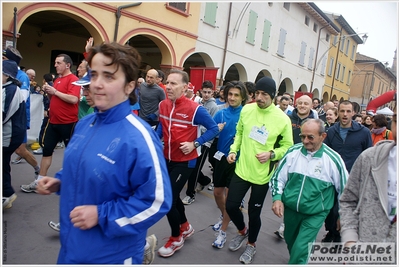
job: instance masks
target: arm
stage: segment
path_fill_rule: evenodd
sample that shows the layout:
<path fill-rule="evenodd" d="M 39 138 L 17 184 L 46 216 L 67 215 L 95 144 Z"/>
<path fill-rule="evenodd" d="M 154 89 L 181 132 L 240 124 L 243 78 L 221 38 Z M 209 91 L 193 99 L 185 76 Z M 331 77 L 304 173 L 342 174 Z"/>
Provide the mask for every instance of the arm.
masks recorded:
<path fill-rule="evenodd" d="M 162 128 L 162 124 L 160 121 L 157 127 L 156 132 L 160 140 L 161 138 L 162 140 L 163 135 Z"/>
<path fill-rule="evenodd" d="M 204 134 L 203 134 L 196 140 L 191 140 L 194 141 L 198 141 L 201 145 L 211 140 L 216 137 L 219 132 L 219 130 L 218 126 L 204 107 L 200 106 L 198 106 L 197 110 L 194 117 L 194 123 L 198 125 L 202 125 L 207 129 Z"/>
<path fill-rule="evenodd" d="M 69 94 L 63 93 L 59 91 L 55 88 L 47 84 L 48 85 L 44 85 L 43 88 L 48 95 L 50 95 L 50 97 L 55 96 L 59 97 L 61 99 L 65 102 L 72 104 L 76 104 L 79 100 L 79 97 L 73 94 Z M 74 86 L 73 84 L 72 86 Z M 80 89 L 79 90 L 80 92 Z"/>
<path fill-rule="evenodd" d="M 363 161 L 363 155 L 361 154 L 355 162 L 353 166 L 345 187 L 344 186 L 343 192 L 339 200 L 339 213 L 340 217 L 341 231 L 342 241 L 344 244 L 351 241 L 356 243 L 358 240 L 359 216 L 359 213 L 355 211 L 358 205 L 361 193 L 361 189 L 362 171 L 363 168 L 367 169 L 371 168 L 368 166 L 364 166 Z"/>
<path fill-rule="evenodd" d="M 230 154 L 234 153 L 236 155 L 233 155 L 235 160 L 235 158 L 240 148 L 242 140 L 243 125 L 242 120 L 242 114 L 244 113 L 241 113 L 236 127 L 236 132 L 233 144 L 230 147 L 229 156 L 231 159 Z"/>
<path fill-rule="evenodd" d="M 285 185 L 288 179 L 288 174 L 287 155 L 289 154 L 286 154 L 279 164 L 277 169 L 273 174 L 270 181 L 271 185 L 270 189 L 272 194 L 273 205 L 272 206 L 272 210 L 276 216 L 280 218 L 283 216 L 284 212 L 284 205 L 282 201 L 281 200 Z"/>
<path fill-rule="evenodd" d="M 270 181 L 271 185 L 270 189 L 272 194 L 272 198 L 273 202 L 277 200 L 281 200 L 285 185 L 288 180 L 288 164 L 287 164 L 289 153 L 287 153 L 279 163 L 278 167 L 277 168 L 273 174 Z"/>
<path fill-rule="evenodd" d="M 94 39 L 95 38 L 91 37 L 86 41 L 85 52 L 83 54 L 85 59 L 87 60 L 88 58 L 88 54 L 90 50 L 93 45 Z"/>
<path fill-rule="evenodd" d="M 294 145 L 293 140 L 293 133 L 290 119 L 287 116 L 287 121 L 284 128 L 280 134 L 282 138 L 278 141 L 279 145 L 278 147 L 273 149 L 273 150 L 275 154 L 275 159 L 273 160 L 278 160 L 282 158 L 288 150 L 290 147 Z"/>
<path fill-rule="evenodd" d="M 162 147 L 154 132 L 148 131 L 149 135 L 142 139 L 140 147 L 131 148 L 135 154 L 141 153 L 136 157 L 132 157 L 133 161 L 128 171 L 128 181 L 134 193 L 129 198 L 118 198 L 97 205 L 98 224 L 101 228 L 106 236 L 110 238 L 132 234 L 136 234 L 145 231 L 163 217 L 170 209 L 172 201 L 172 192 L 168 173 L 165 160 L 162 155 Z"/>

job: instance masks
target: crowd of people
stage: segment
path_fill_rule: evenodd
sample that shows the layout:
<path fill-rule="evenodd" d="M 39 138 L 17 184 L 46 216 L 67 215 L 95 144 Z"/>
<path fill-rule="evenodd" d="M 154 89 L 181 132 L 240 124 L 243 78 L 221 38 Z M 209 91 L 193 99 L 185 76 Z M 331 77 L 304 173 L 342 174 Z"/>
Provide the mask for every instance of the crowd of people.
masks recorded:
<path fill-rule="evenodd" d="M 44 74 L 42 87 L 37 85 L 33 68 L 23 72 L 18 66 L 22 57 L 16 48 L 8 47 L 3 54 L 3 210 L 11 208 L 16 198 L 11 179 L 11 157 L 14 152 L 34 168 L 34 181 L 20 186 L 21 192 L 48 195 L 56 192 L 60 197 L 60 221 L 49 221 L 49 226 L 60 233 L 61 246 L 58 258 L 59 264 L 150 264 L 154 259 L 157 240 L 154 235 L 146 236 L 147 230 L 166 215 L 170 228 L 170 238 L 156 251 L 159 256 L 168 258 L 183 247 L 186 239 L 192 237 L 195 230 L 185 212 L 186 206 L 195 202 L 195 194 L 207 187 L 213 191 L 215 202 L 220 212 L 220 218 L 212 227 L 217 234 L 212 246 L 221 250 L 228 240 L 226 229 L 231 221 L 237 229 L 237 235 L 231 238 L 227 249 L 237 251 L 246 244 L 238 260 L 245 264 L 253 263 L 261 225 L 261 215 L 266 195 L 270 189 L 272 200 L 272 211 L 282 222 L 275 234 L 286 242 L 291 264 L 306 264 L 309 257 L 308 244 L 314 242 L 323 224 L 327 232 L 321 242 L 342 242 L 346 247 L 361 242 L 396 241 L 396 103 L 393 117 L 363 111 L 356 115 L 353 103 L 347 100 L 322 102 L 318 99 L 303 95 L 295 99 L 287 92 L 278 96 L 275 80 L 265 76 L 255 82 L 228 81 L 221 88 L 206 80 L 196 91 L 185 71 L 172 68 L 167 75 L 161 70 L 149 69 L 144 77 L 139 77 L 140 55 L 132 46 L 106 42 L 95 47 L 91 37 L 86 43 L 83 61 L 79 64 L 76 74 L 71 71 L 73 63 L 68 54 L 60 54 L 55 59 L 56 75 Z M 43 94 L 44 117 L 39 137 L 41 160 L 40 165 L 27 147 L 27 130 L 29 126 L 29 94 Z M 54 176 L 47 176 L 54 150 L 61 140 L 65 146 L 63 166 Z M 213 177 L 206 177 L 201 170 L 208 161 Z M 186 185 L 186 196 L 181 199 L 180 194 Z M 246 205 L 243 199 L 248 193 L 249 199 Z M 246 206 L 248 219 L 241 209 Z"/>

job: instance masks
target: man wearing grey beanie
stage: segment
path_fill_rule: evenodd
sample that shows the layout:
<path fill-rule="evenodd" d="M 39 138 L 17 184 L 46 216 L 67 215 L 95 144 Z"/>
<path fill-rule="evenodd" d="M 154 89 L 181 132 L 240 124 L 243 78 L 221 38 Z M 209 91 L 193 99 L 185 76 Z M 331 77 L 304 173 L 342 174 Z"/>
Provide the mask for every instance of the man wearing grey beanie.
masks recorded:
<path fill-rule="evenodd" d="M 247 264 L 252 262 L 256 251 L 256 247 L 255 243 L 260 230 L 261 224 L 260 216 L 265 198 L 269 187 L 269 181 L 274 172 L 276 164 L 293 144 L 292 129 L 290 120 L 287 115 L 273 104 L 273 98 L 275 97 L 276 87 L 275 81 L 269 77 L 263 77 L 255 84 L 255 98 L 256 104 L 249 104 L 244 106 L 241 112 L 239 120 L 236 128 L 237 130 L 234 142 L 231 146 L 227 160 L 230 163 L 236 162 L 235 174 L 233 176 L 229 186 L 229 190 L 226 202 L 226 210 L 228 214 L 238 230 L 239 234 L 230 241 L 229 248 L 232 252 L 239 250 L 247 236 L 248 240 L 245 250 L 240 257 L 240 262 Z M 250 198 L 248 204 L 248 208 L 249 222 L 247 227 L 240 209 L 240 204 L 250 187 L 251 189 Z"/>

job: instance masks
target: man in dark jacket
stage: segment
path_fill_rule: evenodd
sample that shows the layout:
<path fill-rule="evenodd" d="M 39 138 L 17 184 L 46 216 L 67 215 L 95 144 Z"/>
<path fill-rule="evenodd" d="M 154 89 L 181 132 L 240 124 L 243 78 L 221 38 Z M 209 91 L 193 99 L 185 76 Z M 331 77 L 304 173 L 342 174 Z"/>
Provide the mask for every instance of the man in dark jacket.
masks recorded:
<path fill-rule="evenodd" d="M 340 154 L 345 163 L 348 173 L 350 173 L 352 167 L 358 156 L 366 149 L 373 146 L 371 136 L 370 130 L 352 120 L 352 116 L 354 115 L 353 103 L 349 101 L 344 101 L 339 104 L 338 109 L 339 123 L 335 123 L 328 131 L 324 143 Z M 330 213 L 327 217 L 325 223 L 325 227 L 328 232 L 322 240 L 324 242 L 340 242 L 341 240 L 339 229 L 339 225 L 337 228 L 338 212 L 338 200 L 336 200 L 335 204 Z"/>
<path fill-rule="evenodd" d="M 303 121 L 309 118 L 315 118 L 314 114 L 311 110 L 312 106 L 312 100 L 309 96 L 305 95 L 303 95 L 296 100 L 296 107 L 289 116 L 291 120 L 292 125 L 293 137 L 294 144 L 300 143 L 301 139 L 299 135 L 300 133 L 300 128 Z"/>

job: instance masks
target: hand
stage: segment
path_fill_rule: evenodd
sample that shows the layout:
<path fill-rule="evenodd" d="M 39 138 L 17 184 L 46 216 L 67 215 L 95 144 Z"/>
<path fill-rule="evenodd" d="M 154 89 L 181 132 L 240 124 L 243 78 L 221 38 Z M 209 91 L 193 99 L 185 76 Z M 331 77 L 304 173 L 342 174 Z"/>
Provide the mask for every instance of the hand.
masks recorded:
<path fill-rule="evenodd" d="M 234 163 L 236 160 L 236 154 L 234 153 L 229 153 L 229 154 L 226 159 L 230 165 L 231 164 Z"/>
<path fill-rule="evenodd" d="M 61 182 L 59 179 L 51 177 L 45 176 L 38 181 L 36 192 L 43 195 L 49 195 L 55 192 L 59 191 L 60 186 Z"/>
<path fill-rule="evenodd" d="M 82 206 L 78 206 L 73 209 L 70 213 L 70 217 L 72 224 L 73 222 L 74 227 L 84 230 L 90 229 L 98 224 L 98 219 L 97 206 L 95 205 L 86 205 Z"/>
<path fill-rule="evenodd" d="M 86 42 L 85 51 L 88 53 L 93 45 L 94 38 L 92 37 L 90 37 Z"/>
<path fill-rule="evenodd" d="M 274 201 L 272 206 L 272 210 L 276 216 L 277 215 L 280 219 L 283 215 L 284 211 L 284 205 L 281 200 L 277 200 L 275 201 Z"/>
<path fill-rule="evenodd" d="M 53 87 L 47 84 L 43 86 L 44 91 L 48 94 L 51 95 L 55 95 L 55 94 L 57 90 Z"/>
<path fill-rule="evenodd" d="M 218 123 L 219 132 L 223 130 L 226 124 L 226 122 L 222 123 Z"/>
<path fill-rule="evenodd" d="M 272 152 L 262 152 L 255 155 L 255 156 L 261 164 L 262 164 L 268 161 L 269 159 L 270 161 L 271 153 Z"/>
<path fill-rule="evenodd" d="M 339 231 L 341 230 L 340 219 L 337 219 L 337 226 L 336 230 Z"/>
<path fill-rule="evenodd" d="M 194 142 L 184 142 L 180 143 L 181 146 L 179 148 L 183 153 L 184 154 L 186 155 L 190 153 L 195 149 Z"/>

